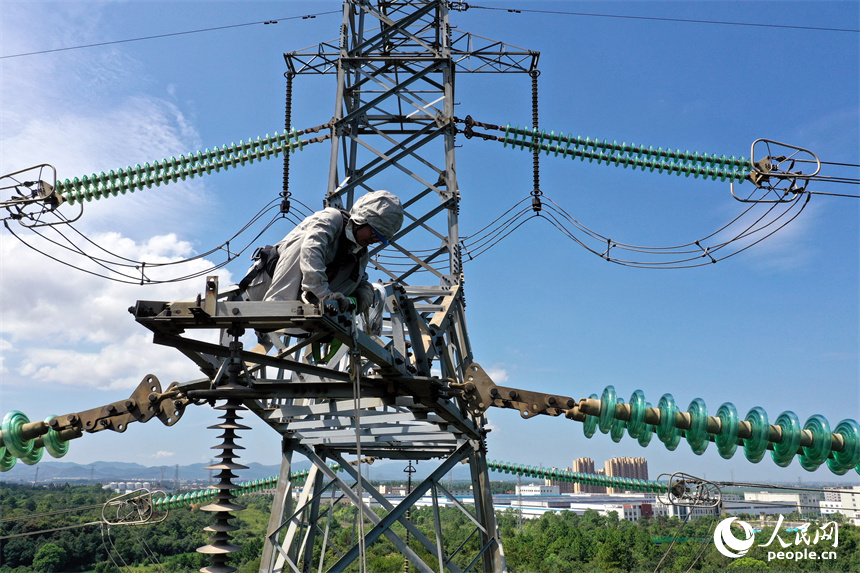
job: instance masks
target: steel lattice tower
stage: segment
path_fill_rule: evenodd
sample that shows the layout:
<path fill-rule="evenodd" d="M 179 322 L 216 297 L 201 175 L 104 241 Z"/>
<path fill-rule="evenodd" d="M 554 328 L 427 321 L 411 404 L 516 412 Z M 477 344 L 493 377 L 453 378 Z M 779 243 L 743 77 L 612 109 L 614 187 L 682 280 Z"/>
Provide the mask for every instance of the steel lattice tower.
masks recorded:
<path fill-rule="evenodd" d="M 326 570 L 341 571 L 360 558 L 361 549 L 385 535 L 418 571 L 506 570 L 490 492 L 485 439 L 485 405 L 468 404 L 463 398 L 463 389 L 489 379 L 474 359 L 465 322 L 458 224 L 460 193 L 456 176 L 454 96 L 455 73 L 528 73 L 536 68 L 538 54 L 450 28 L 448 2 L 433 0 L 363 2 L 346 0 L 339 40 L 284 55 L 289 75 L 336 74 L 335 112 L 330 124 L 331 156 L 325 204 L 347 208 L 367 190 L 388 189 L 399 196 L 405 208 L 405 223 L 386 251 L 371 250 L 371 264 L 387 278 L 379 297 L 384 300 L 383 330 L 375 335 L 327 309 L 292 301 L 263 303 L 239 300 L 231 291 L 219 292 L 216 276 L 207 279 L 205 294 L 189 302 L 138 301 L 134 313 L 138 321 L 155 332 L 155 342 L 174 346 L 197 363 L 208 378 L 170 386 L 192 400 L 227 400 L 235 409 L 239 402 L 282 436 L 281 470 L 261 563 L 262 572 Z M 436 469 L 395 507 L 366 480 L 357 459 L 371 458 L 411 461 L 442 460 Z M 333 507 L 339 499 L 355 505 L 368 523 L 363 544 L 334 548 L 329 534 Z M 445 547 L 438 501 L 447 497 L 474 525 L 476 546 Z M 459 501 L 443 484 L 443 478 L 459 463 L 469 463 L 475 509 Z M 406 519 L 407 512 L 426 494 L 433 500 L 436 539 L 431 539 Z M 243 350 L 239 337 L 249 329 L 264 332 L 277 353 L 273 356 Z M 225 533 L 204 549 L 221 554 L 207 570 L 232 571 L 223 555 L 236 550 Z M 299 495 L 294 499 L 293 456 L 296 452 L 313 463 Z M 221 329 L 220 345 L 181 336 L 186 329 Z M 279 329 L 298 327 L 310 336 L 290 337 Z M 409 544 L 390 528 L 396 522 L 407 529 Z M 220 511 L 220 529 L 229 530 L 228 513 Z M 231 478 L 218 483 L 222 491 L 230 492 Z M 425 561 L 414 548 L 420 547 L 433 558 Z M 370 506 L 371 502 L 384 510 L 381 518 Z M 237 448 L 232 442 L 215 448 Z"/>

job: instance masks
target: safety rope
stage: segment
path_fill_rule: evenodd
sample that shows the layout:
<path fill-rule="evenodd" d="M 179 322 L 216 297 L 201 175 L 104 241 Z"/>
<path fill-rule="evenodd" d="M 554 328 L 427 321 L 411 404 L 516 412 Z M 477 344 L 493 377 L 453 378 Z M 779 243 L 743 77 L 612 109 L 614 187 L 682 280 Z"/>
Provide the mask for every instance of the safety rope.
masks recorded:
<path fill-rule="evenodd" d="M 358 498 L 357 506 L 359 559 L 359 573 L 367 572 L 367 561 L 365 539 L 365 518 L 364 514 L 361 451 L 361 429 L 360 425 L 361 393 L 360 387 L 361 377 L 361 355 L 358 349 L 357 334 L 357 326 L 355 308 L 352 309 L 352 327 L 351 331 L 352 341 L 352 347 L 349 352 L 350 360 L 350 378 L 352 382 L 354 411 L 357 462 L 356 460 L 357 479 L 356 494 Z"/>

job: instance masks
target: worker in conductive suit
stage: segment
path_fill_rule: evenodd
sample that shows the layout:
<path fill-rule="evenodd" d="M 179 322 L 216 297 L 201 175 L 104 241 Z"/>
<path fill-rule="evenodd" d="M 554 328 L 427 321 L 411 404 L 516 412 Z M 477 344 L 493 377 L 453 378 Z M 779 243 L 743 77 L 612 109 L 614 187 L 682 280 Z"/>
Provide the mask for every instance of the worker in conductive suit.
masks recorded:
<path fill-rule="evenodd" d="M 374 290 L 367 280 L 365 269 L 369 259 L 368 246 L 380 242 L 387 245 L 401 227 L 403 220 L 403 208 L 398 197 L 387 191 L 380 190 L 367 193 L 358 199 L 349 212 L 330 207 L 309 216 L 275 246 L 259 249 L 255 255 L 255 264 L 239 285 L 245 289 L 250 300 L 265 301 L 300 300 L 309 303 L 332 300 L 336 301 L 341 311 L 355 310 L 360 313 L 368 309 L 374 300 Z"/>

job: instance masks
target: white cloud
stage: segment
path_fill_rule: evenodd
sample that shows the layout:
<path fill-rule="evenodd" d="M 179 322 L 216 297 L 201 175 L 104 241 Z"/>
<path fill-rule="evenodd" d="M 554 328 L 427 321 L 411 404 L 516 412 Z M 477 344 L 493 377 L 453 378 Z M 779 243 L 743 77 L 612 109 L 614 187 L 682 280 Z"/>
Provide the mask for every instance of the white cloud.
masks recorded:
<path fill-rule="evenodd" d="M 0 227 L 0 353 L 3 390 L 61 385 L 114 390 L 135 387 L 146 373 L 155 373 L 165 386 L 175 379 L 185 380 L 200 375 L 195 366 L 175 349 L 153 345 L 148 331 L 136 323 L 127 310 L 137 300 L 177 300 L 201 292 L 203 279 L 145 287 L 117 282 L 72 269 L 30 249 Z M 0 69 L 0 175 L 45 162 L 55 166 L 60 180 L 186 153 L 200 147 L 198 134 L 177 105 L 148 93 L 142 65 L 115 48 L 56 53 L 48 57 L 6 59 Z M 69 247 L 61 232 L 75 245 L 64 250 L 11 221 L 13 231 L 45 253 L 91 272 L 135 282 L 140 275 L 133 265 L 121 268 L 126 277 L 108 273 L 103 267 L 74 252 L 75 247 L 114 262 L 147 261 L 146 276 L 153 281 L 206 271 L 214 263 L 202 259 L 178 267 L 152 268 L 154 264 L 180 260 L 197 254 L 198 246 L 186 239 L 197 232 L 191 221 L 206 222 L 205 184 L 196 179 L 84 204 L 84 216 L 74 225 L 91 243 L 67 226 L 42 229 L 38 232 Z M 99 6 L 87 5 L 45 9 L 4 6 L 2 27 L 4 55 L 86 43 L 101 14 Z M 41 28 L 63 30 L 58 36 L 30 35 L 35 19 Z M 60 211 L 72 218 L 79 206 L 63 205 Z M 229 274 L 220 270 L 221 281 L 228 284 Z"/>
<path fill-rule="evenodd" d="M 10 340 L 40 339 L 43 344 L 49 340 L 51 346 L 68 346 L 83 343 L 112 343 L 134 324 L 127 310 L 137 299 L 174 300 L 191 296 L 202 289 L 202 280 L 141 287 L 136 284 L 123 284 L 71 269 L 29 249 L 11 238 L 0 243 L 0 269 L 3 279 L 0 283 L 0 299 L 2 303 L 2 321 L 0 329 Z M 93 236 L 95 243 L 125 259 L 146 261 L 150 265 L 178 260 L 194 254 L 190 244 L 177 239 L 175 235 L 157 236 L 140 243 L 114 233 Z M 213 264 L 201 259 L 178 267 L 150 268 L 145 273 L 152 280 L 166 279 L 180 275 L 203 272 Z M 47 254 L 68 260 L 95 272 L 117 277 L 82 257 L 75 257 L 51 245 L 40 244 Z M 129 275 L 125 280 L 137 281 L 138 273 L 133 267 L 122 270 Z M 224 283 L 229 282 L 229 275 L 222 271 L 218 273 Z"/>
<path fill-rule="evenodd" d="M 13 345 L 8 341 L 6 339 L 0 338 L 0 375 L 8 371 L 8 370 L 5 366 L 5 360 L 6 356 L 4 355 L 13 349 Z"/>
<path fill-rule="evenodd" d="M 17 375 L 4 377 L 4 385 L 37 383 L 70 385 L 104 389 L 133 388 L 147 372 L 163 377 L 182 380 L 198 376 L 197 369 L 176 350 L 153 345 L 148 331 L 136 323 L 127 310 L 138 299 L 170 301 L 189 297 L 202 290 L 202 280 L 142 287 L 114 282 L 85 273 L 73 271 L 27 249 L 21 243 L 5 240 L 0 247 L 0 270 L 4 279 L 0 282 L 1 319 L 0 328 L 5 340 L 4 351 L 14 343 L 20 350 L 3 362 L 3 367 Z M 193 254 L 190 245 L 171 236 L 158 236 L 140 244 L 115 233 L 98 236 L 101 244 L 129 258 L 144 258 L 153 262 L 164 262 Z M 188 273 L 207 269 L 212 263 L 199 259 L 184 265 L 180 272 Z M 155 280 L 166 272 L 154 268 L 148 275 Z M 229 283 L 229 275 L 220 272 L 222 283 Z"/>
<path fill-rule="evenodd" d="M 161 450 L 150 456 L 153 458 L 160 459 L 172 457 L 176 455 L 174 452 L 170 452 L 162 450 Z"/>
<path fill-rule="evenodd" d="M 200 137 L 181 109 L 171 102 L 148 93 L 148 80 L 139 63 L 122 54 L 118 49 L 105 49 L 61 52 L 45 57 L 26 57 L 3 60 L 0 98 L 0 175 L 45 163 L 55 166 L 60 181 L 186 154 L 201 147 Z M 120 199 L 105 199 L 84 203 L 85 213 L 79 224 L 82 230 L 120 230 L 138 240 L 153 234 L 163 234 L 179 226 L 189 229 L 189 212 L 194 212 L 203 225 L 208 204 L 203 183 L 200 178 L 131 193 Z M 45 48 L 44 40 L 37 47 L 26 31 L 32 24 L 34 9 L 7 11 L 5 4 L 2 28 L 4 53 L 19 53 Z M 88 4 L 85 10 L 67 9 L 61 29 L 89 30 L 99 17 L 99 9 Z M 60 211 L 71 217 L 78 212 L 79 206 L 62 206 Z M 58 14 L 44 13 L 43 26 L 49 27 Z M 88 43 L 86 36 L 62 44 Z"/>
<path fill-rule="evenodd" d="M 508 381 L 508 373 L 506 369 L 498 365 L 495 365 L 491 367 L 484 370 L 496 385 L 502 384 Z"/>
<path fill-rule="evenodd" d="M 113 390 L 129 389 L 137 386 L 145 374 L 152 373 L 158 377 L 165 389 L 176 377 L 182 380 L 192 378 L 195 370 L 187 359 L 174 350 L 153 345 L 150 336 L 144 332 L 129 335 L 115 343 L 99 346 L 93 351 L 89 352 L 79 349 L 51 349 L 49 353 L 37 347 L 23 354 L 18 372 L 31 385 L 50 383 Z"/>
<path fill-rule="evenodd" d="M 809 237 L 814 236 L 818 210 L 814 200 L 803 206 L 808 196 L 801 196 L 793 203 L 753 205 L 751 210 L 702 246 L 716 245 L 730 240 L 734 241 L 713 254 L 718 258 L 747 249 L 739 256 L 765 272 L 780 272 L 800 268 L 807 264 L 815 254 L 815 248 L 810 244 Z M 739 212 L 753 204 L 739 203 L 734 208 L 734 212 L 726 216 L 737 217 Z M 743 191 L 749 193 L 749 187 Z"/>

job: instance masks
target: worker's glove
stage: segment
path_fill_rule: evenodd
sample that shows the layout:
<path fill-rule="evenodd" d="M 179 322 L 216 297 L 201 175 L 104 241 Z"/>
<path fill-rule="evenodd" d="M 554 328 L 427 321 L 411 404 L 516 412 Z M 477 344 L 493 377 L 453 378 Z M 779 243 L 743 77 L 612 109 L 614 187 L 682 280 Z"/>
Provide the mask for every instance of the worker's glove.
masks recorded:
<path fill-rule="evenodd" d="M 331 291 L 323 296 L 321 300 L 325 301 L 332 300 L 337 301 L 339 310 L 341 312 L 347 312 L 355 308 L 356 304 L 343 294 L 336 291 Z"/>
<path fill-rule="evenodd" d="M 356 302 L 356 312 L 360 314 L 366 311 L 373 304 L 374 298 L 374 292 L 373 288 L 370 284 L 365 282 L 356 289 L 354 295 Z"/>

